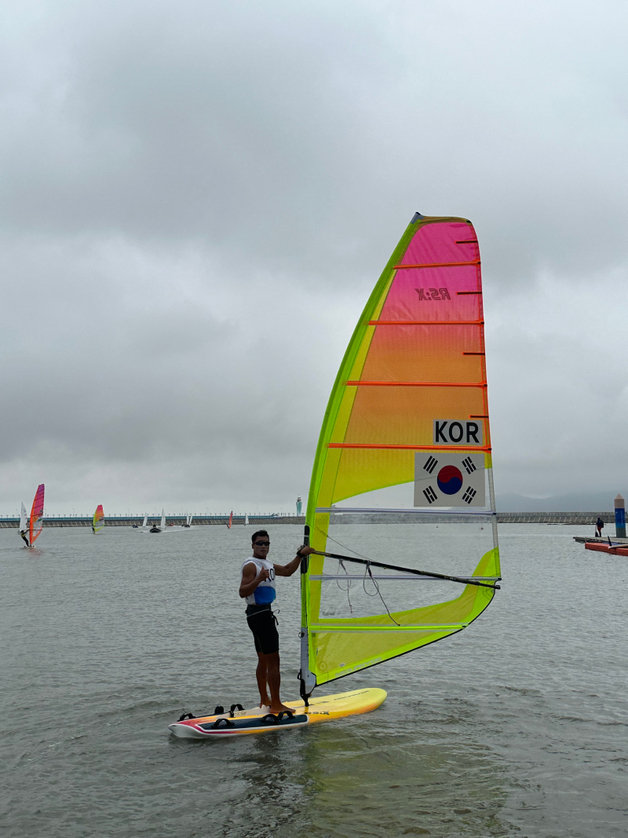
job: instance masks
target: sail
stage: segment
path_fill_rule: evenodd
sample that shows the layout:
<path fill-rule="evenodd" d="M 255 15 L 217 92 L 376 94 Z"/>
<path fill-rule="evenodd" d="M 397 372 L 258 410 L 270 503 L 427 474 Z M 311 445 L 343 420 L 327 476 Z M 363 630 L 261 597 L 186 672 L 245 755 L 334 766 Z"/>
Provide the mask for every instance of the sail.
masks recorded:
<path fill-rule="evenodd" d="M 25 533 L 28 529 L 28 514 L 23 502 L 21 504 L 20 516 L 19 529 L 20 533 L 24 532 Z"/>
<path fill-rule="evenodd" d="M 232 527 L 233 517 L 233 511 L 231 511 L 228 518 L 227 527 L 230 528 Z"/>
<path fill-rule="evenodd" d="M 44 499 L 45 488 L 44 484 L 40 484 L 36 491 L 31 510 L 29 525 L 29 540 L 31 547 L 42 531 L 43 523 Z"/>
<path fill-rule="evenodd" d="M 96 509 L 93 516 L 92 527 L 94 533 L 98 532 L 104 528 L 105 524 L 105 520 L 103 506 L 102 504 L 99 504 Z"/>
<path fill-rule="evenodd" d="M 307 696 L 316 686 L 421 647 L 462 630 L 490 604 L 500 575 L 489 427 L 479 246 L 472 223 L 462 218 L 416 216 L 411 221 L 370 296 L 347 349 L 329 399 L 314 461 L 306 514 L 306 539 L 320 555 L 312 554 L 302 568 L 301 693 Z"/>

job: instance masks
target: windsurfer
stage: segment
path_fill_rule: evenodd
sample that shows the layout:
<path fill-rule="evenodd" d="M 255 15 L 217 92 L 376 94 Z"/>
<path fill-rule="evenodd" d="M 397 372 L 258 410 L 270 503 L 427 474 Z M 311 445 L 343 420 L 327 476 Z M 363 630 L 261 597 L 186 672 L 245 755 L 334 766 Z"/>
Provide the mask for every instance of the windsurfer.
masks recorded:
<path fill-rule="evenodd" d="M 26 547 L 30 547 L 29 542 L 27 537 L 26 536 L 26 530 L 20 530 L 20 536 L 23 540 L 25 543 Z"/>
<path fill-rule="evenodd" d="M 601 537 L 602 533 L 603 532 L 601 532 L 604 526 L 604 521 L 598 516 L 595 526 L 596 527 L 596 531 L 595 533 L 596 537 Z"/>
<path fill-rule="evenodd" d="M 275 576 L 291 576 L 299 568 L 302 558 L 312 552 L 312 548 L 304 546 L 300 547 L 294 559 L 285 565 L 274 564 L 268 560 L 270 541 L 267 531 L 261 530 L 252 534 L 252 557 L 246 559 L 242 566 L 239 596 L 246 599 L 247 606 L 246 610 L 247 622 L 253 634 L 258 660 L 256 675 L 260 698 L 260 707 L 269 707 L 270 712 L 275 713 L 292 709 L 282 703 L 280 697 L 280 672 L 279 639 L 276 625 L 277 621 L 271 609 L 271 604 L 275 598 Z"/>

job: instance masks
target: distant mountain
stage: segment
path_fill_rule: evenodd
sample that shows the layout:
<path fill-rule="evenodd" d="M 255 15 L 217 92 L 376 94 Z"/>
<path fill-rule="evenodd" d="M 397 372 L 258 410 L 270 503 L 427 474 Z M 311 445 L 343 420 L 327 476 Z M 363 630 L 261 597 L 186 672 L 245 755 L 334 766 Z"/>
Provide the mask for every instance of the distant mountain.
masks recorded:
<path fill-rule="evenodd" d="M 602 492 L 573 493 L 561 495 L 555 495 L 545 498 L 531 497 L 515 494 L 497 494 L 496 501 L 497 512 L 605 512 L 610 513 L 614 511 L 614 499 L 618 493 L 627 498 L 622 492 L 600 491 Z"/>

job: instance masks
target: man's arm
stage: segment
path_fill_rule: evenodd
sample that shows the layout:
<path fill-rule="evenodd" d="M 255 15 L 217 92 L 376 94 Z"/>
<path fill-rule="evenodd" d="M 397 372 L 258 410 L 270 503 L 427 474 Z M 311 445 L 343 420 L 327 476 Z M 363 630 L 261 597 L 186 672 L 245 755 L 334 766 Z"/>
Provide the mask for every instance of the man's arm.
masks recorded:
<path fill-rule="evenodd" d="M 277 576 L 291 576 L 298 568 L 303 557 L 308 555 L 313 552 L 313 548 L 304 546 L 302 546 L 297 552 L 297 554 L 292 561 L 285 565 L 280 565 L 274 564 L 275 572 Z"/>

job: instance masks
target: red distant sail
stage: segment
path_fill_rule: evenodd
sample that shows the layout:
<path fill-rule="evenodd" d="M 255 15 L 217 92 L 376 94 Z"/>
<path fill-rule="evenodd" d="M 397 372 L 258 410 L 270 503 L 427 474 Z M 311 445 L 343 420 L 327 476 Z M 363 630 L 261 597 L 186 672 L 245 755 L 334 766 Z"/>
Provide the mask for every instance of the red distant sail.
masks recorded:
<path fill-rule="evenodd" d="M 42 531 L 43 525 L 44 497 L 45 488 L 44 484 L 40 484 L 37 489 L 33 502 L 31 512 L 29 525 L 30 545 L 32 546 Z"/>

